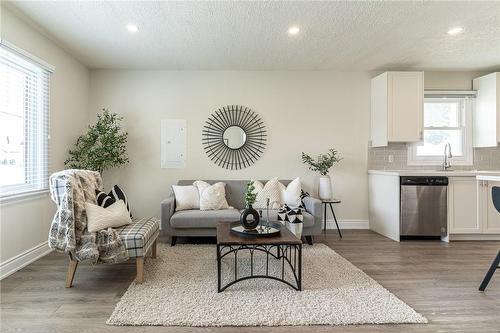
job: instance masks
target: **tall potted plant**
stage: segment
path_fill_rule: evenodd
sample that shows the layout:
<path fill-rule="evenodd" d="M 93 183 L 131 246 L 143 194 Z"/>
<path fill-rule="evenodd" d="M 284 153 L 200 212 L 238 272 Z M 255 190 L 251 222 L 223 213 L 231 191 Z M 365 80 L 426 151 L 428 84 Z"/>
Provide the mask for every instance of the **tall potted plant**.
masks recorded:
<path fill-rule="evenodd" d="M 103 109 L 101 114 L 97 115 L 97 123 L 89 126 L 86 134 L 80 136 L 77 140 L 74 149 L 69 149 L 69 156 L 64 163 L 69 168 L 93 170 L 102 173 L 104 170 L 122 165 L 129 162 L 126 150 L 127 137 L 128 133 L 122 131 L 120 122 L 124 118 L 115 113 L 110 113 L 107 109 Z"/>
<path fill-rule="evenodd" d="M 331 199 L 332 195 L 331 179 L 329 175 L 329 171 L 334 164 L 340 162 L 342 159 L 336 149 L 330 148 L 327 154 L 320 154 L 316 161 L 306 153 L 302 152 L 302 162 L 308 165 L 310 170 L 315 171 L 320 173 L 319 186 L 319 198 L 323 200 L 327 200 Z"/>

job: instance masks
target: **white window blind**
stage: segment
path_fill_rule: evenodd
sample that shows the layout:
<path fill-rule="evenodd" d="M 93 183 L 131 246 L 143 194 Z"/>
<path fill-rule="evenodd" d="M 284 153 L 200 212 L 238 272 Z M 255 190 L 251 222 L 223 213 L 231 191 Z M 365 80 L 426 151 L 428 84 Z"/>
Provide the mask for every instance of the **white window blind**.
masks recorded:
<path fill-rule="evenodd" d="M 48 146 L 49 135 L 50 83 L 51 70 L 31 59 L 24 54 L 2 44 L 0 50 L 0 194 L 2 198 L 48 190 L 49 155 Z"/>

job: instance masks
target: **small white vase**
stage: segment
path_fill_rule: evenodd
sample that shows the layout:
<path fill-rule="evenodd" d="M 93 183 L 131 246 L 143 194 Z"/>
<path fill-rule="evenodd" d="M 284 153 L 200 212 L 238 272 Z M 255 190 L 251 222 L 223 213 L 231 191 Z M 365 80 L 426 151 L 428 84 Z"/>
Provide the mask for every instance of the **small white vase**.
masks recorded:
<path fill-rule="evenodd" d="M 322 200 L 328 200 L 332 198 L 331 180 L 329 176 L 321 176 L 319 179 L 319 198 Z"/>

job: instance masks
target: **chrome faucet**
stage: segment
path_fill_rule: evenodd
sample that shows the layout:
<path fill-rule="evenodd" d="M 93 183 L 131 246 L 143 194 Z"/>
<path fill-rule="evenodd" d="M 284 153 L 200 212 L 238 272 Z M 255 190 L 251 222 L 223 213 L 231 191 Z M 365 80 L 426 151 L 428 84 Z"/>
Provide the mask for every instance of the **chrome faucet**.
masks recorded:
<path fill-rule="evenodd" d="M 444 154 L 443 167 L 443 171 L 447 171 L 451 166 L 451 164 L 449 160 L 450 159 L 452 158 L 451 146 L 449 142 L 448 141 L 445 145 L 444 150 Z"/>

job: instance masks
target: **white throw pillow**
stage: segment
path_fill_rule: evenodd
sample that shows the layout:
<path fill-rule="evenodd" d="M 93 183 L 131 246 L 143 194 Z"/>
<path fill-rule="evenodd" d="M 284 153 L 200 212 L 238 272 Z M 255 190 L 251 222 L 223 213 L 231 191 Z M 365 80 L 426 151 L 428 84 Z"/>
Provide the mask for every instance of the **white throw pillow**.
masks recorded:
<path fill-rule="evenodd" d="M 176 211 L 194 209 L 200 209 L 200 199 L 198 190 L 194 185 L 183 186 L 173 185 L 172 188 L 174 193 L 176 206 Z"/>
<path fill-rule="evenodd" d="M 213 210 L 228 209 L 229 207 L 225 195 L 225 183 L 221 182 L 216 183 L 212 185 L 204 181 L 198 180 L 192 184 L 198 189 L 199 197 L 199 202 L 200 210 Z"/>
<path fill-rule="evenodd" d="M 283 200 L 285 204 L 292 208 L 298 208 L 301 204 L 301 184 L 300 179 L 298 176 L 297 178 L 290 182 L 286 188 L 283 192 Z"/>
<path fill-rule="evenodd" d="M 130 215 L 125 204 L 123 200 L 119 200 L 114 203 L 106 208 L 101 207 L 97 205 L 90 203 L 85 203 L 85 207 L 87 218 L 87 228 L 89 232 L 94 232 L 106 229 L 110 227 L 113 228 L 119 227 L 125 225 L 131 224 L 132 222 Z"/>
<path fill-rule="evenodd" d="M 254 180 L 254 184 L 255 188 L 254 193 L 258 194 L 257 195 L 256 200 L 253 206 L 254 208 L 263 209 L 267 208 L 267 199 L 271 200 L 270 201 L 270 209 L 277 209 L 283 205 L 283 192 L 285 188 L 284 185 L 279 182 L 277 178 L 273 178 L 264 185 L 259 181 Z"/>

